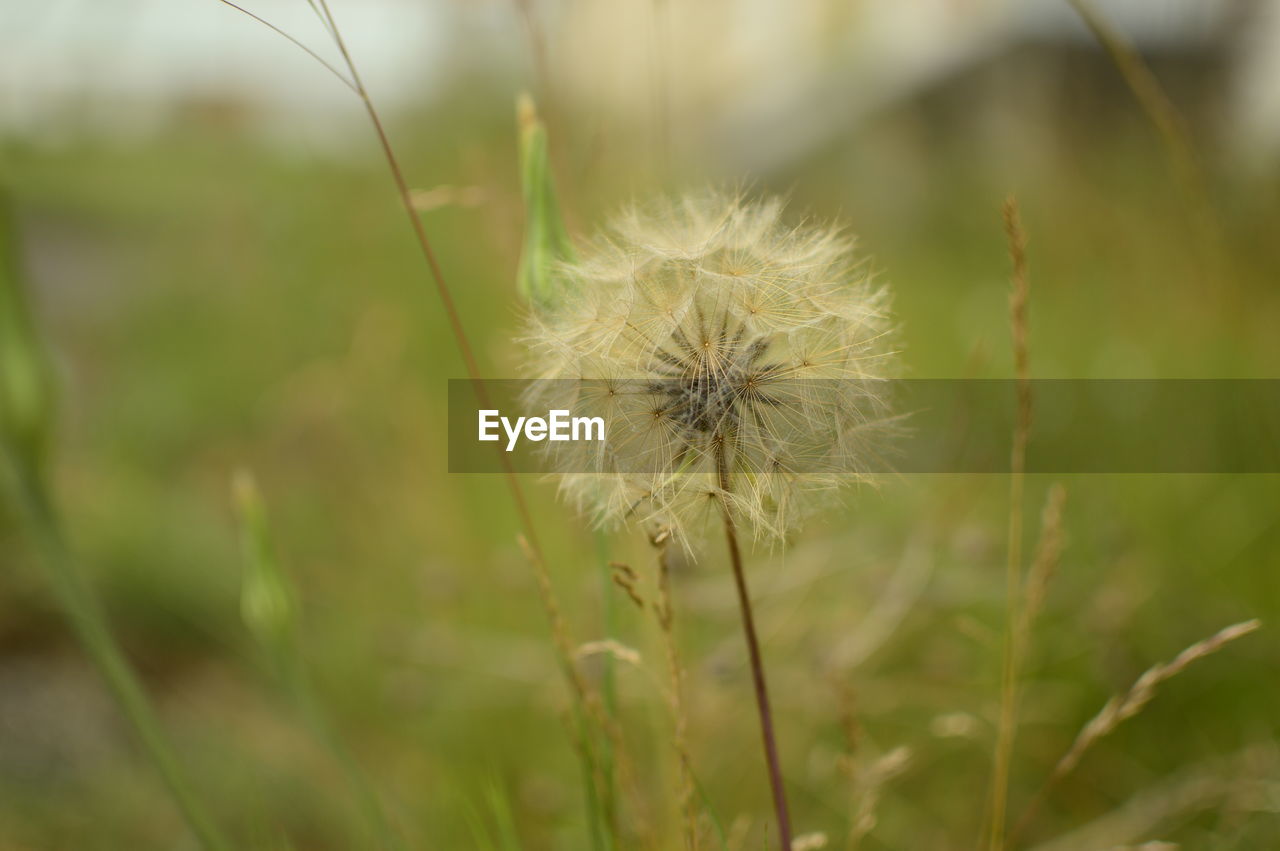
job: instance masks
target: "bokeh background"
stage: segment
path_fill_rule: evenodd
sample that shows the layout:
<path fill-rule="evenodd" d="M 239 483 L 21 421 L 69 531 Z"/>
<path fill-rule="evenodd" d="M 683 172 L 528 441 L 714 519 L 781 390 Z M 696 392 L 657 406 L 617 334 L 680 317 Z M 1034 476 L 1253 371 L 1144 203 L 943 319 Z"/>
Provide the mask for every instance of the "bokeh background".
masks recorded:
<path fill-rule="evenodd" d="M 359 102 L 301 50 L 215 0 L 0 3 L 0 181 L 14 224 L 23 281 L 54 364 L 60 405 L 54 468 L 60 507 L 76 549 L 209 808 L 243 848 L 360 848 L 360 816 L 337 767 L 283 698 L 239 616 L 242 564 L 228 486 L 236 468 L 252 468 L 263 488 L 279 553 L 300 593 L 306 652 L 325 706 L 412 848 L 483 848 L 474 826 L 510 822 L 525 849 L 589 848 L 565 690 L 502 481 L 446 473 L 446 380 L 465 373 Z M 999 209 L 1016 194 L 1030 241 L 1032 373 L 1038 377 L 1275 378 L 1280 353 L 1280 3 L 1110 0 L 1094 7 L 1140 54 L 1182 122 L 1162 130 L 1067 0 L 733 0 L 333 0 L 332 7 L 392 136 L 487 376 L 518 376 L 520 304 L 513 288 L 523 225 L 513 101 L 525 89 L 539 99 L 570 231 L 585 236 L 616 205 L 659 191 L 723 181 L 790 196 L 794 213 L 846 222 L 894 294 L 908 376 L 1009 377 L 1008 262 Z M 1280 846 L 1280 527 L 1275 476 L 1065 476 L 1067 545 L 1028 656 L 1010 812 L 1021 814 L 1084 722 L 1148 667 L 1229 623 L 1260 617 L 1265 627 L 1173 679 L 1144 711 L 1100 743 L 1049 797 L 1018 846 L 1101 849 L 1159 840 L 1192 850 Z M 872 767 L 900 747 L 911 756 L 880 788 L 866 848 L 971 849 L 980 833 L 998 703 L 1008 479 L 998 476 L 913 476 L 862 489 L 780 552 L 753 552 L 750 565 L 797 825 L 841 849 L 859 817 Z M 192 848 L 181 821 L 55 607 L 15 511 L 0 507 L 0 850 Z M 553 483 L 526 480 L 574 641 L 614 638 L 641 660 L 616 666 L 620 728 L 635 769 L 625 793 L 627 848 L 680 847 L 661 631 L 604 578 L 589 530 L 556 501 Z M 706 804 L 738 848 L 762 848 L 769 807 L 730 576 L 719 551 L 676 565 L 676 630 L 687 669 L 691 755 Z M 257 0 L 250 7 L 331 58 L 336 55 L 304 2 Z M 610 536 L 607 558 L 631 564 L 651 592 L 654 555 L 641 536 Z M 1052 479 L 1032 476 L 1026 496 L 1028 550 Z"/>

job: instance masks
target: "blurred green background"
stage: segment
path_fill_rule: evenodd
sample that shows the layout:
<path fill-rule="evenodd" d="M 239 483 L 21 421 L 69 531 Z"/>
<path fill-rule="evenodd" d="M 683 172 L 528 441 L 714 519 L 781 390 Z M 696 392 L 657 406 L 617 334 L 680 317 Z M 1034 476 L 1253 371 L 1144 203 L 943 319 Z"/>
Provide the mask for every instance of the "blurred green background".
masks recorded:
<path fill-rule="evenodd" d="M 502 802 L 527 849 L 589 848 L 565 691 L 505 488 L 498 478 L 446 473 L 446 379 L 465 375 L 447 324 L 358 103 L 316 107 L 344 141 L 319 144 L 250 96 L 202 91 L 157 95 L 147 121 L 117 133 L 100 116 L 139 101 L 86 87 L 42 114 L 0 124 L 0 181 L 13 211 L 24 282 L 54 362 L 59 398 L 54 480 L 69 533 L 208 808 L 242 848 L 359 848 L 360 816 L 335 765 L 283 699 L 239 617 L 241 561 L 228 486 L 237 467 L 255 471 L 268 504 L 279 553 L 300 591 L 305 649 L 325 705 L 412 848 L 478 848 L 471 821 L 495 824 Z M 1103 52 L 1080 35 L 1020 37 L 908 87 L 867 77 L 882 95 L 847 119 L 787 135 L 795 91 L 764 109 L 731 77 L 700 88 L 693 79 L 699 19 L 669 10 L 653 27 L 656 60 L 632 70 L 642 94 L 610 104 L 571 85 L 587 60 L 581 4 L 534 4 L 534 48 L 526 40 L 520 5 L 493 3 L 482 10 L 513 33 L 485 70 L 465 65 L 391 101 L 389 128 L 412 186 L 429 191 L 422 216 L 487 376 L 519 376 L 520 305 L 513 288 L 523 222 L 512 102 L 523 87 L 540 95 L 570 230 L 582 237 L 615 206 L 653 191 L 729 180 L 791 197 L 792 213 L 846 222 L 894 294 L 908 376 L 1009 377 L 1008 260 L 999 207 L 1015 193 L 1030 241 L 1032 375 L 1039 377 L 1274 377 L 1280 358 L 1280 151 L 1245 157 L 1232 140 L 1226 102 L 1241 23 L 1211 37 L 1138 43 L 1185 120 L 1203 173 L 1203 194 L 1186 191 L 1167 146 Z M 1028 654 L 1010 809 L 1020 815 L 1083 723 L 1148 667 L 1230 623 L 1261 617 L 1265 628 L 1173 679 L 1141 714 L 1099 743 L 1050 797 L 1019 843 L 1026 848 L 1084 827 L 1101 832 L 1062 847 L 1103 848 L 1160 839 L 1194 850 L 1280 847 L 1280 643 L 1280 482 L 1273 476 L 1066 476 L 1065 552 Z M 865 797 L 848 778 L 849 729 L 856 729 L 852 764 L 866 768 L 900 745 L 911 749 L 905 770 L 884 784 L 865 848 L 971 849 L 980 831 L 998 704 L 1007 478 L 916 475 L 860 489 L 781 552 L 753 552 L 750 567 L 798 833 L 821 831 L 841 849 Z M 14 510 L 0 510 L 0 849 L 194 848 L 160 784 L 55 609 Z M 604 596 L 613 598 L 616 640 L 640 652 L 641 666 L 618 665 L 619 726 L 633 770 L 623 781 L 625 848 L 679 848 L 675 770 L 660 631 L 602 576 L 589 530 L 555 499 L 554 483 L 526 479 L 562 606 L 577 642 L 603 638 Z M 761 848 L 769 806 L 730 576 L 718 548 L 675 571 L 676 629 L 686 665 L 692 761 L 707 804 L 742 848 Z M 856 39 L 771 48 L 764 62 L 815 62 L 805 115 L 837 113 L 860 97 Z M 633 565 L 651 593 L 654 555 L 639 535 L 611 535 L 608 558 Z M 1050 478 L 1027 480 L 1027 551 L 1033 550 Z M 391 12 L 353 28 L 357 62 L 395 22 Z M 215 9 L 292 64 L 291 47 L 228 10 Z M 828 15 L 818 34 L 858 27 L 857 14 L 803 3 Z M 755 104 L 758 125 L 741 126 L 711 98 Z M 10 61 L 5 91 L 38 86 Z M 670 98 L 665 112 L 651 108 L 650 82 Z M 751 126 L 795 142 L 770 147 Z M 654 128 L 669 121 L 669 157 Z M 315 67 L 316 85 L 342 89 Z"/>

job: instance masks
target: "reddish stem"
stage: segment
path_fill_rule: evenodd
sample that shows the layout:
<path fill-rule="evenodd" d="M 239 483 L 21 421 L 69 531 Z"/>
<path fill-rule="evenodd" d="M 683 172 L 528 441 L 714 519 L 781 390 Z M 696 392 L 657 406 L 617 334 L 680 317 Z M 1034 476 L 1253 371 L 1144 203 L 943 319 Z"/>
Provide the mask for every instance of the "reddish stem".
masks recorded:
<path fill-rule="evenodd" d="M 720 502 L 744 632 L 746 640 L 774 807 L 783 851 L 791 851 L 791 825 L 778 752 L 770 702 L 749 592 L 734 520 L 725 497 L 730 491 L 730 479 L 726 458 L 723 438 L 717 438 L 717 470 L 722 493 Z"/>

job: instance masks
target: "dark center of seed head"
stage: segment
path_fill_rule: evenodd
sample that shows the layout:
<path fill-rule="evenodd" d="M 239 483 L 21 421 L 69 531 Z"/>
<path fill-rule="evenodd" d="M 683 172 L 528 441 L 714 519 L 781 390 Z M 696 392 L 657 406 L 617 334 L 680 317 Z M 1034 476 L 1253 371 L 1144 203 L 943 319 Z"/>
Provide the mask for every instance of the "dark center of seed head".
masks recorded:
<path fill-rule="evenodd" d="M 716 366 L 710 366 L 701 351 L 690 345 L 687 338 L 678 333 L 671 339 L 677 354 L 665 360 L 665 370 L 672 376 L 655 387 L 665 396 L 664 409 L 671 418 L 693 432 L 717 435 L 735 430 L 743 415 L 743 408 L 757 398 L 762 379 L 776 366 L 761 363 L 770 344 L 766 337 L 747 340 L 744 327 L 732 335 L 724 331 L 716 342 L 707 335 L 701 335 L 701 350 L 710 350 L 714 343 L 724 351 Z"/>

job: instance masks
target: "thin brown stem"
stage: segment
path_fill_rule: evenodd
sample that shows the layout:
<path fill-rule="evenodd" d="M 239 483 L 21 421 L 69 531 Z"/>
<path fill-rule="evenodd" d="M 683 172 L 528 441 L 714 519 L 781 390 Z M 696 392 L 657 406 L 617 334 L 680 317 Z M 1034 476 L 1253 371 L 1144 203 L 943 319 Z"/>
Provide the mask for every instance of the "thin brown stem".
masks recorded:
<path fill-rule="evenodd" d="M 462 324 L 451 290 L 447 285 L 434 250 L 428 238 L 420 216 L 414 206 L 411 192 L 377 110 L 374 105 L 351 57 L 326 1 L 318 1 L 336 45 L 348 69 L 357 94 L 366 110 L 389 168 L 403 207 L 410 222 L 443 306 L 454 337 L 470 378 L 479 385 L 481 374 L 470 343 Z M 523 505 L 523 496 L 517 500 Z M 518 483 L 513 485 L 518 492 Z M 530 544 L 535 546 L 530 535 Z"/>
<path fill-rule="evenodd" d="M 310 49 L 272 24 L 227 0 L 219 0 L 280 34 L 304 50 L 355 92 L 365 108 L 390 171 L 401 204 L 410 223 L 451 329 L 452 334 L 481 407 L 492 407 L 474 351 L 461 320 L 454 298 L 412 198 L 412 194 L 378 111 L 375 107 L 326 0 L 306 0 L 334 41 L 350 76 L 350 80 Z M 537 536 L 528 503 L 510 459 L 500 452 L 499 462 L 522 529 L 521 544 L 534 571 L 540 597 L 562 668 L 579 712 L 583 718 L 592 720 L 608 732 L 598 700 L 587 684 L 573 654 L 573 643 L 555 597 L 545 556 Z M 598 787 L 600 770 L 589 739 L 584 737 L 585 759 Z M 616 840 L 617 830 L 616 820 L 611 814 L 609 827 Z"/>
<path fill-rule="evenodd" d="M 291 34 L 274 24 L 244 7 L 230 0 L 219 0 L 222 4 L 240 12 L 278 34 L 306 53 L 343 83 L 346 87 L 359 94 L 356 85 L 331 64 L 312 49 Z"/>
<path fill-rule="evenodd" d="M 1091 0 L 1067 0 L 1072 7 L 1110 57 L 1144 113 L 1160 135 L 1184 191 L 1199 202 L 1205 201 L 1205 180 L 1187 124 L 1133 44 L 1105 18 Z"/>
<path fill-rule="evenodd" d="M 1196 149 L 1189 126 L 1133 43 L 1111 23 L 1092 0 L 1067 0 L 1101 46 L 1105 49 L 1142 110 L 1159 135 L 1170 161 L 1174 176 L 1186 204 L 1196 248 L 1201 256 L 1197 258 L 1204 267 L 1201 271 L 1206 282 L 1212 282 L 1216 288 L 1235 279 L 1227 265 L 1232 259 L 1224 244 L 1224 235 L 1215 211 L 1205 170 Z"/>
<path fill-rule="evenodd" d="M 365 108 L 390 171 L 403 208 L 410 223 L 449 323 L 454 340 L 481 403 L 488 407 L 488 396 L 474 352 L 461 320 L 452 292 L 447 283 L 420 216 L 414 206 L 412 194 L 379 114 L 372 101 L 329 8 L 327 0 L 318 0 L 319 9 L 348 70 L 356 92 Z M 500 463 L 517 512 L 531 561 L 538 575 L 539 585 L 553 633 L 557 635 L 575 691 L 581 695 L 586 691 L 571 655 L 572 642 L 568 638 L 564 623 L 551 593 L 544 555 L 536 534 L 527 502 L 509 458 L 500 452 Z"/>
<path fill-rule="evenodd" d="M 746 640 L 774 807 L 783 851 L 791 851 L 791 827 L 763 663 L 754 622 L 753 612 L 735 522 L 726 497 L 731 491 L 731 479 L 726 457 L 725 441 L 722 435 L 716 435 L 716 456 L 722 514 L 744 632 Z"/>

